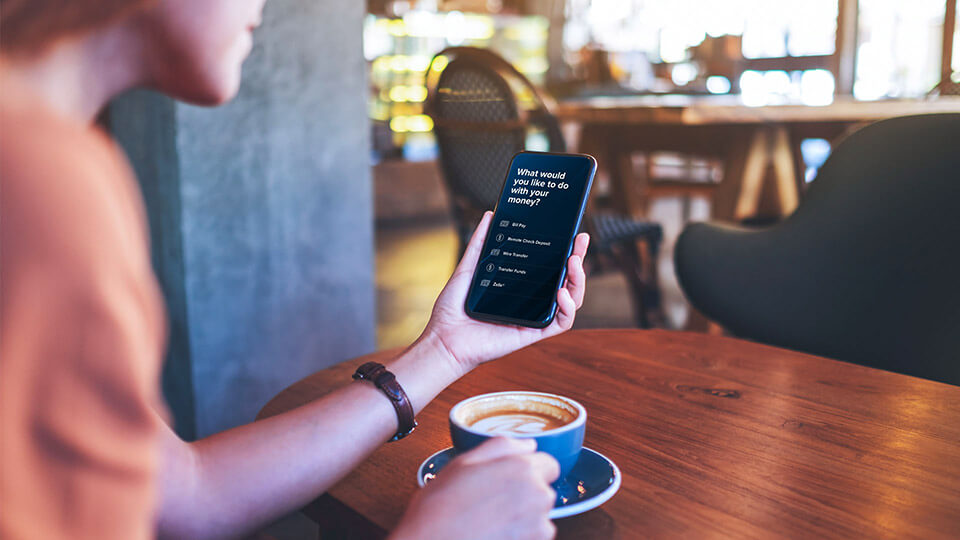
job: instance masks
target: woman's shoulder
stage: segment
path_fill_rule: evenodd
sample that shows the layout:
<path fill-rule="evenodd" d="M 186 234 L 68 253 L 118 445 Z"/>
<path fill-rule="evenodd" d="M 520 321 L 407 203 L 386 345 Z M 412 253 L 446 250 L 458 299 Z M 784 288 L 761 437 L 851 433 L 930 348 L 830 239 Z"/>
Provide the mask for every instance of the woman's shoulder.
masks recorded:
<path fill-rule="evenodd" d="M 108 136 L 98 129 L 67 118 L 45 107 L 20 100 L 0 99 L 0 157 L 2 157 L 3 179 L 5 183 L 36 184 L 35 180 L 42 179 L 60 184 L 64 189 L 80 188 L 73 179 L 79 176 L 99 178 L 116 175 L 126 176 L 130 174 L 122 154 Z"/>
<path fill-rule="evenodd" d="M 7 253 L 64 257 L 74 263 L 90 262 L 112 250 L 135 250 L 138 258 L 145 254 L 146 236 L 141 204 L 130 169 L 122 153 L 107 135 L 97 129 L 65 118 L 46 108 L 0 98 L 0 205 L 3 222 L 2 232 Z"/>

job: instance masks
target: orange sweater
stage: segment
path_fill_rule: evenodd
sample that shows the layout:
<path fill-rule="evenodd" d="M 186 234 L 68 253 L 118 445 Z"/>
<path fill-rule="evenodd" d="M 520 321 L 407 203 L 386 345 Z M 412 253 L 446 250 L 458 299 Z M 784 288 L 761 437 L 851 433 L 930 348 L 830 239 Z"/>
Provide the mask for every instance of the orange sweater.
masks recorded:
<path fill-rule="evenodd" d="M 150 265 L 144 213 L 140 196 L 127 163 L 109 138 L 95 129 L 69 121 L 26 97 L 9 91 L 0 98 L 0 536 L 6 540 L 74 538 L 133 539 L 153 537 L 157 492 L 158 436 L 162 420 L 158 381 L 165 335 L 162 301 Z"/>

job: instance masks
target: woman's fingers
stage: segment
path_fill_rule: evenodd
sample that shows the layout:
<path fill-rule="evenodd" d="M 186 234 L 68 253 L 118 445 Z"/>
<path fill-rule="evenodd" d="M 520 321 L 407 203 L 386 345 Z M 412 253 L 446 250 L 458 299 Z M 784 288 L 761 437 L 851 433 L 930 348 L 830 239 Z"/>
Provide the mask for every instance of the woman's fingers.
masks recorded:
<path fill-rule="evenodd" d="M 566 288 L 569 292 L 575 304 L 576 309 L 579 309 L 582 305 L 585 293 L 586 283 L 585 273 L 583 267 L 583 260 L 581 256 L 577 255 L 572 255 L 568 260 L 566 283 Z"/>
<path fill-rule="evenodd" d="M 573 253 L 571 254 L 579 256 L 582 260 L 585 256 L 590 242 L 590 237 L 588 233 L 583 232 L 578 234 L 575 239 Z"/>
<path fill-rule="evenodd" d="M 568 259 L 567 274 L 565 286 L 569 291 L 577 309 L 581 307 L 584 299 L 586 284 L 585 272 L 583 266 L 583 261 L 589 245 L 590 237 L 588 233 L 581 233 L 576 236 L 572 256 Z"/>
<path fill-rule="evenodd" d="M 468 271 L 472 273 L 475 268 L 478 261 L 484 240 L 488 231 L 492 216 L 492 211 L 486 211 L 474 232 L 465 250 L 464 254 L 455 271 L 457 273 L 464 271 Z"/>
<path fill-rule="evenodd" d="M 556 322 L 560 331 L 568 330 L 572 327 L 577 311 L 582 305 L 586 287 L 586 279 L 583 267 L 583 259 L 589 245 L 590 238 L 588 233 L 580 233 L 575 237 L 573 252 L 567 262 L 567 272 L 564 286 L 559 290 L 557 295 L 558 311 L 556 317 Z"/>
<path fill-rule="evenodd" d="M 571 296 L 570 291 L 566 288 L 562 288 L 558 291 L 557 298 L 558 310 L 556 316 L 556 322 L 561 330 L 568 330 L 572 327 L 575 317 L 577 308 L 576 304 Z"/>
<path fill-rule="evenodd" d="M 557 460 L 549 454 L 544 452 L 537 452 L 528 458 L 536 476 L 541 479 L 546 483 L 551 483 L 555 481 L 559 478 L 560 469 Z"/>
<path fill-rule="evenodd" d="M 465 465 L 480 463 L 493 460 L 512 455 L 533 453 L 536 449 L 536 444 L 534 440 L 530 439 L 515 439 L 503 437 L 496 437 L 487 441 L 470 451 L 464 454 L 459 458 L 461 463 Z"/>

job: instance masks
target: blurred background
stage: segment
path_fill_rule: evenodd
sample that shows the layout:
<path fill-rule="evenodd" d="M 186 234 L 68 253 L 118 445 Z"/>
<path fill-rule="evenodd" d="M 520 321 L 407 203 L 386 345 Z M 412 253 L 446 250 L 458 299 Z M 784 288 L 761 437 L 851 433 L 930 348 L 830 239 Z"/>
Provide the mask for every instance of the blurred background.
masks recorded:
<path fill-rule="evenodd" d="M 369 115 L 371 124 L 377 248 L 378 345 L 385 348 L 410 342 L 427 320 L 430 305 L 456 259 L 456 235 L 450 221 L 449 198 L 438 163 L 438 146 L 431 117 L 424 112 L 430 68 L 439 74 L 447 65 L 443 56 L 431 65 L 432 56 L 450 46 L 472 46 L 493 50 L 552 98 L 560 101 L 609 96 L 726 96 L 747 107 L 786 105 L 826 106 L 837 100 L 883 101 L 925 97 L 960 69 L 955 6 L 944 0 L 812 0 L 807 2 L 738 0 L 514 0 L 442 1 L 370 1 L 363 25 L 364 55 L 369 71 Z M 661 224 L 666 238 L 659 254 L 659 284 L 663 300 L 662 327 L 704 329 L 684 300 L 672 274 L 671 245 L 685 222 L 711 218 L 710 193 L 663 195 L 644 202 L 643 217 Z M 623 276 L 607 273 L 591 279 L 587 303 L 578 321 L 578 327 L 614 327 L 635 325 Z M 720 182 L 723 164 L 660 152 L 649 159 L 657 177 L 696 178 L 704 182 Z M 829 140 L 805 136 L 800 142 L 801 180 L 811 182 L 832 148 Z M 529 133 L 526 148 L 548 149 L 544 134 Z M 602 158 L 596 197 L 604 197 L 609 182 Z M 761 207 L 755 218 L 762 222 L 778 219 L 778 210 Z"/>
<path fill-rule="evenodd" d="M 960 62 L 956 0 L 807 0 L 448 0 L 333 2 L 270 0 L 236 101 L 214 109 L 186 105 L 145 90 L 133 92 L 113 102 L 103 120 L 125 148 L 140 180 L 150 220 L 153 262 L 166 298 L 171 325 L 163 388 L 179 433 L 190 440 L 251 420 L 267 401 L 292 382 L 326 366 L 375 350 L 407 345 L 418 336 L 481 211 L 494 206 L 508 158 L 518 149 L 583 151 L 596 155 L 600 165 L 585 226 L 593 235 L 585 303 L 577 327 L 647 327 L 723 332 L 689 307 L 673 274 L 672 249 L 684 223 L 707 219 L 770 224 L 790 213 L 839 138 L 867 121 L 953 106 L 947 95 L 956 92 Z M 489 96 L 483 100 L 444 101 L 443 95 Z M 457 121 L 482 113 L 486 127 Z"/>
<path fill-rule="evenodd" d="M 600 166 L 584 226 L 594 235 L 588 262 L 588 293 L 576 327 L 638 327 L 724 332 L 690 308 L 676 281 L 672 260 L 674 241 L 688 221 L 716 220 L 748 224 L 776 223 L 792 211 L 839 139 L 865 123 L 908 113 L 959 110 L 960 60 L 956 0 L 423 0 L 350 2 L 268 1 L 237 99 L 215 110 L 183 104 L 148 91 L 135 91 L 113 102 L 102 120 L 124 147 L 141 183 L 150 222 L 153 263 L 163 289 L 171 324 L 162 387 L 179 435 L 191 440 L 252 420 L 267 401 L 295 381 L 325 367 L 378 349 L 405 346 L 417 338 L 481 211 L 493 207 L 510 156 L 519 149 L 582 151 L 596 155 Z M 483 95 L 485 99 L 446 100 L 444 96 Z"/>

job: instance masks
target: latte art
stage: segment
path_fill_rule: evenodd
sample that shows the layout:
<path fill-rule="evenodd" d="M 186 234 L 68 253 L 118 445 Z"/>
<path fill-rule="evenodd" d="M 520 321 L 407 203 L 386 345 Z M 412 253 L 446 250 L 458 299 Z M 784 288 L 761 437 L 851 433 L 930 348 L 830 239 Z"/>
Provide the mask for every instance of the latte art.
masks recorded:
<path fill-rule="evenodd" d="M 538 433 L 562 427 L 566 422 L 551 416 L 544 415 L 528 412 L 509 412 L 504 414 L 499 414 L 481 418 L 469 426 L 475 430 L 494 435 L 521 435 Z"/>
<path fill-rule="evenodd" d="M 484 436 L 538 437 L 581 420 L 585 420 L 585 412 L 580 405 L 559 396 L 532 392 L 503 392 L 478 396 L 461 402 L 451 410 L 451 425 L 456 424 Z"/>

